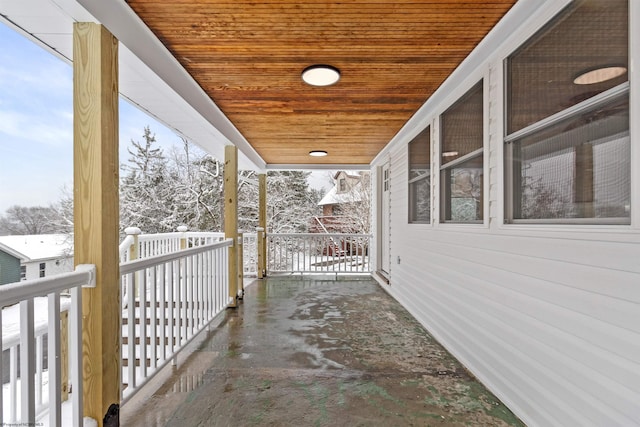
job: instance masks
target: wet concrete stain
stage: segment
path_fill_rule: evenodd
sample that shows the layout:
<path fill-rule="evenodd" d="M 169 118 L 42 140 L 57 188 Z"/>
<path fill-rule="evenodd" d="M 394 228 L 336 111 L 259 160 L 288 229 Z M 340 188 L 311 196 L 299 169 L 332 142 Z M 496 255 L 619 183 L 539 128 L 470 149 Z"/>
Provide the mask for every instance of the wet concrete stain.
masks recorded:
<path fill-rule="evenodd" d="M 469 373 L 406 311 L 372 280 L 324 280 L 281 278 L 270 278 L 249 286 L 239 309 L 226 311 L 224 320 L 162 387 L 141 404 L 122 409 L 122 425 L 161 426 L 517 426 L 523 425 L 503 404 Z M 187 388 L 176 386 L 184 383 L 186 375 L 195 378 Z"/>

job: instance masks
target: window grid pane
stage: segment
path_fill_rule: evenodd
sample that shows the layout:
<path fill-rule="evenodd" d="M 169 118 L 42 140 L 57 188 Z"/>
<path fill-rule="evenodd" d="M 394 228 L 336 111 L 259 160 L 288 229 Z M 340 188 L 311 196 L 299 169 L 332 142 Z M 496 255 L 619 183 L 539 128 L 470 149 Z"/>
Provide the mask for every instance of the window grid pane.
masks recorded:
<path fill-rule="evenodd" d="M 514 166 L 514 177 L 513 194 L 514 208 L 513 219 L 606 218 L 630 218 L 630 155 L 628 101 L 626 95 L 623 100 L 618 100 L 512 143 L 511 149 Z"/>
<path fill-rule="evenodd" d="M 483 160 L 483 81 L 481 80 L 441 116 L 441 173 L 440 216 L 442 222 L 482 222 L 484 209 Z"/>
<path fill-rule="evenodd" d="M 427 127 L 409 143 L 409 223 L 430 223 L 431 215 L 431 190 L 430 167 L 430 127 Z"/>

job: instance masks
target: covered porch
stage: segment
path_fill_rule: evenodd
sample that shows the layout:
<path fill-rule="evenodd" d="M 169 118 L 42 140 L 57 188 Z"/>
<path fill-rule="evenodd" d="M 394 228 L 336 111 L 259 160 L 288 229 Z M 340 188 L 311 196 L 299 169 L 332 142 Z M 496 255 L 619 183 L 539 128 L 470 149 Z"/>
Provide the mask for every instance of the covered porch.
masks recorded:
<path fill-rule="evenodd" d="M 19 303 L 26 335 L 21 339 L 20 370 L 31 379 L 43 373 L 34 360 L 34 297 L 47 294 L 50 313 L 61 312 L 60 293 L 71 288 L 69 323 L 74 426 L 88 416 L 101 425 L 264 424 L 337 425 L 369 424 L 518 425 L 519 420 L 467 373 L 473 374 L 529 425 L 640 425 L 640 296 L 638 289 L 640 274 L 640 152 L 638 148 L 640 1 L 564 0 L 281 2 L 170 1 L 35 0 L 0 3 L 1 19 L 74 66 L 74 211 L 76 272 L 55 281 L 19 284 L 0 291 L 6 304 Z M 121 95 L 224 163 L 224 240 L 179 248 L 178 253 L 122 262 L 118 253 L 119 209 L 118 100 Z M 367 170 L 371 173 L 371 235 L 363 248 L 326 241 L 320 256 L 339 256 L 338 262 L 284 256 L 288 280 L 268 275 L 267 171 L 292 169 Z M 256 282 L 243 289 L 241 237 L 237 226 L 238 170 L 255 170 L 259 185 Z M 40 380 L 21 386 L 21 422 L 35 421 Z M 61 425 L 60 363 L 49 366 L 49 396 L 55 400 L 50 424 Z M 311 266 L 363 269 L 366 280 L 339 280 L 341 271 L 309 279 Z M 338 74 L 338 83 L 315 86 L 302 81 L 302 72 L 321 67 Z M 178 343 L 194 350 L 186 360 L 174 356 Z M 281 248 L 300 247 L 296 236 L 282 236 Z M 60 319 L 50 315 L 49 337 L 59 334 Z M 603 70 L 615 73 L 586 83 L 583 76 Z M 123 335 L 123 306 L 129 311 L 127 341 Z M 58 338 L 49 342 L 49 355 L 61 353 Z M 432 335 L 463 363 L 468 372 L 432 339 Z M 147 380 L 147 367 L 162 373 Z M 154 332 L 156 324 L 168 325 L 167 332 Z M 150 317 L 134 321 L 137 312 L 148 312 Z M 172 316 L 161 321 L 158 310 Z"/>
<path fill-rule="evenodd" d="M 365 277 L 294 276 L 255 280 L 246 286 L 244 298 L 237 310 L 223 312 L 180 359 L 179 365 L 166 368 L 121 409 L 121 424 L 135 426 L 277 425 L 281 426 L 442 425 L 522 426 L 521 422 L 452 356 L 404 309 L 373 280 Z"/>

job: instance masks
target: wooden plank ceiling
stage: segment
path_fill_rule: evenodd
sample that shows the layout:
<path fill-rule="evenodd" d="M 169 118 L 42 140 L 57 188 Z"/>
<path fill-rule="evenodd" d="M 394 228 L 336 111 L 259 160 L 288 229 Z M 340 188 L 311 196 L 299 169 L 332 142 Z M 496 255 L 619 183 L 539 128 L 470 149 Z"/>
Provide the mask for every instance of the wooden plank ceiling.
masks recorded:
<path fill-rule="evenodd" d="M 368 164 L 511 7 L 516 0 L 465 1 L 445 0 L 354 0 L 332 1 L 240 0 L 127 0 L 128 4 L 173 54 L 227 116 L 268 164 Z M 301 80 L 302 70 L 313 64 L 329 64 L 341 70 L 341 81 L 328 87 L 310 87 Z M 329 156 L 318 158 L 308 156 L 310 150 L 326 150 Z"/>

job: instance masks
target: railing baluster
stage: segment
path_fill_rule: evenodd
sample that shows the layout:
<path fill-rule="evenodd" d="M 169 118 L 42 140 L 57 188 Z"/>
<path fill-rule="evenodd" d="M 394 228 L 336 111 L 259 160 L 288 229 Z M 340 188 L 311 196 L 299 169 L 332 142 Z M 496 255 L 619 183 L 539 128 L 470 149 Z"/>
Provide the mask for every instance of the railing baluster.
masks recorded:
<path fill-rule="evenodd" d="M 33 349 L 34 341 L 34 303 L 33 298 L 29 298 L 20 302 L 20 328 L 21 332 L 20 349 L 21 409 L 21 419 L 25 422 L 31 423 L 35 422 L 35 400 L 34 385 L 35 361 Z"/>
<path fill-rule="evenodd" d="M 140 320 L 139 337 L 140 335 L 139 344 L 140 371 L 143 379 L 147 376 L 147 346 L 146 342 L 147 334 L 147 322 L 148 318 L 147 311 L 147 290 L 149 285 L 148 281 L 149 269 L 144 269 L 141 274 L 142 278 L 141 288 L 139 298 L 139 314 Z"/>
<path fill-rule="evenodd" d="M 160 335 L 159 339 L 160 341 L 159 353 L 158 357 L 163 362 L 166 358 L 166 330 L 165 319 L 167 319 L 168 310 L 167 312 L 166 288 L 168 265 L 163 263 L 160 267 L 161 274 L 159 275 L 160 281 L 158 290 L 160 295 L 158 296 L 160 312 L 162 314 L 159 319 L 160 323 L 159 333 Z"/>
<path fill-rule="evenodd" d="M 158 282 L 157 270 L 160 266 L 155 266 L 150 269 L 150 294 L 149 298 L 150 302 L 150 312 L 149 316 L 150 320 L 150 341 L 149 356 L 151 363 L 151 368 L 154 369 L 157 367 L 157 323 L 158 319 L 157 314 L 158 302 L 156 294 Z"/>
<path fill-rule="evenodd" d="M 127 383 L 127 387 L 135 388 L 136 384 L 135 371 L 135 363 L 136 359 L 135 352 L 135 338 L 136 340 L 135 325 L 136 320 L 135 311 L 135 297 L 134 293 L 131 289 L 128 295 L 127 310 L 128 331 L 127 342 L 128 357 L 127 361 L 128 363 L 127 370 L 128 374 Z M 132 273 L 129 277 L 129 283 L 134 283 L 134 276 L 138 273 Z"/>
<path fill-rule="evenodd" d="M 181 307 L 181 316 L 180 321 L 183 322 L 181 329 L 182 340 L 179 342 L 182 346 L 183 340 L 186 341 L 188 324 L 188 302 L 187 298 L 188 288 L 188 258 L 186 258 L 181 266 L 181 280 L 180 285 L 182 290 Z"/>
<path fill-rule="evenodd" d="M 61 352 L 60 311 L 60 292 L 56 292 L 48 294 L 48 362 L 49 384 L 49 426 L 61 426 L 61 391 L 62 387 L 61 374 L 61 359 L 59 356 Z"/>
<path fill-rule="evenodd" d="M 83 426 L 83 404 L 82 349 L 82 291 L 80 287 L 73 287 L 71 290 L 71 305 L 69 315 L 69 324 L 70 360 L 74 361 L 70 370 L 71 383 L 73 387 L 72 400 L 72 426 Z"/>
<path fill-rule="evenodd" d="M 4 350 L 3 339 L 1 338 L 3 334 L 2 313 L 0 312 L 0 371 L 2 380 L 4 380 L 4 372 L 2 368 L 4 367 L 4 363 L 3 354 Z M 0 392 L 0 425 L 5 425 L 4 418 L 4 386 L 1 394 Z M 0 310 L 3 308 L 0 306 Z"/>
<path fill-rule="evenodd" d="M 167 287 L 168 296 L 167 297 L 168 304 L 167 311 L 168 309 L 169 317 L 167 323 L 169 339 L 169 343 L 170 355 L 173 355 L 175 348 L 175 308 L 174 287 L 177 281 L 176 271 L 175 267 L 177 261 L 171 261 L 169 264 L 169 276 L 171 280 Z"/>
<path fill-rule="evenodd" d="M 17 421 L 17 387 L 18 365 L 19 361 L 18 354 L 18 347 L 13 345 L 10 349 L 10 413 L 10 417 L 9 421 L 13 423 Z"/>
<path fill-rule="evenodd" d="M 34 388 L 35 394 L 35 408 L 39 408 L 43 404 L 42 395 L 42 387 L 43 365 L 44 361 L 43 342 L 43 334 L 39 334 L 35 336 L 36 344 L 35 373 L 35 384 Z"/>

